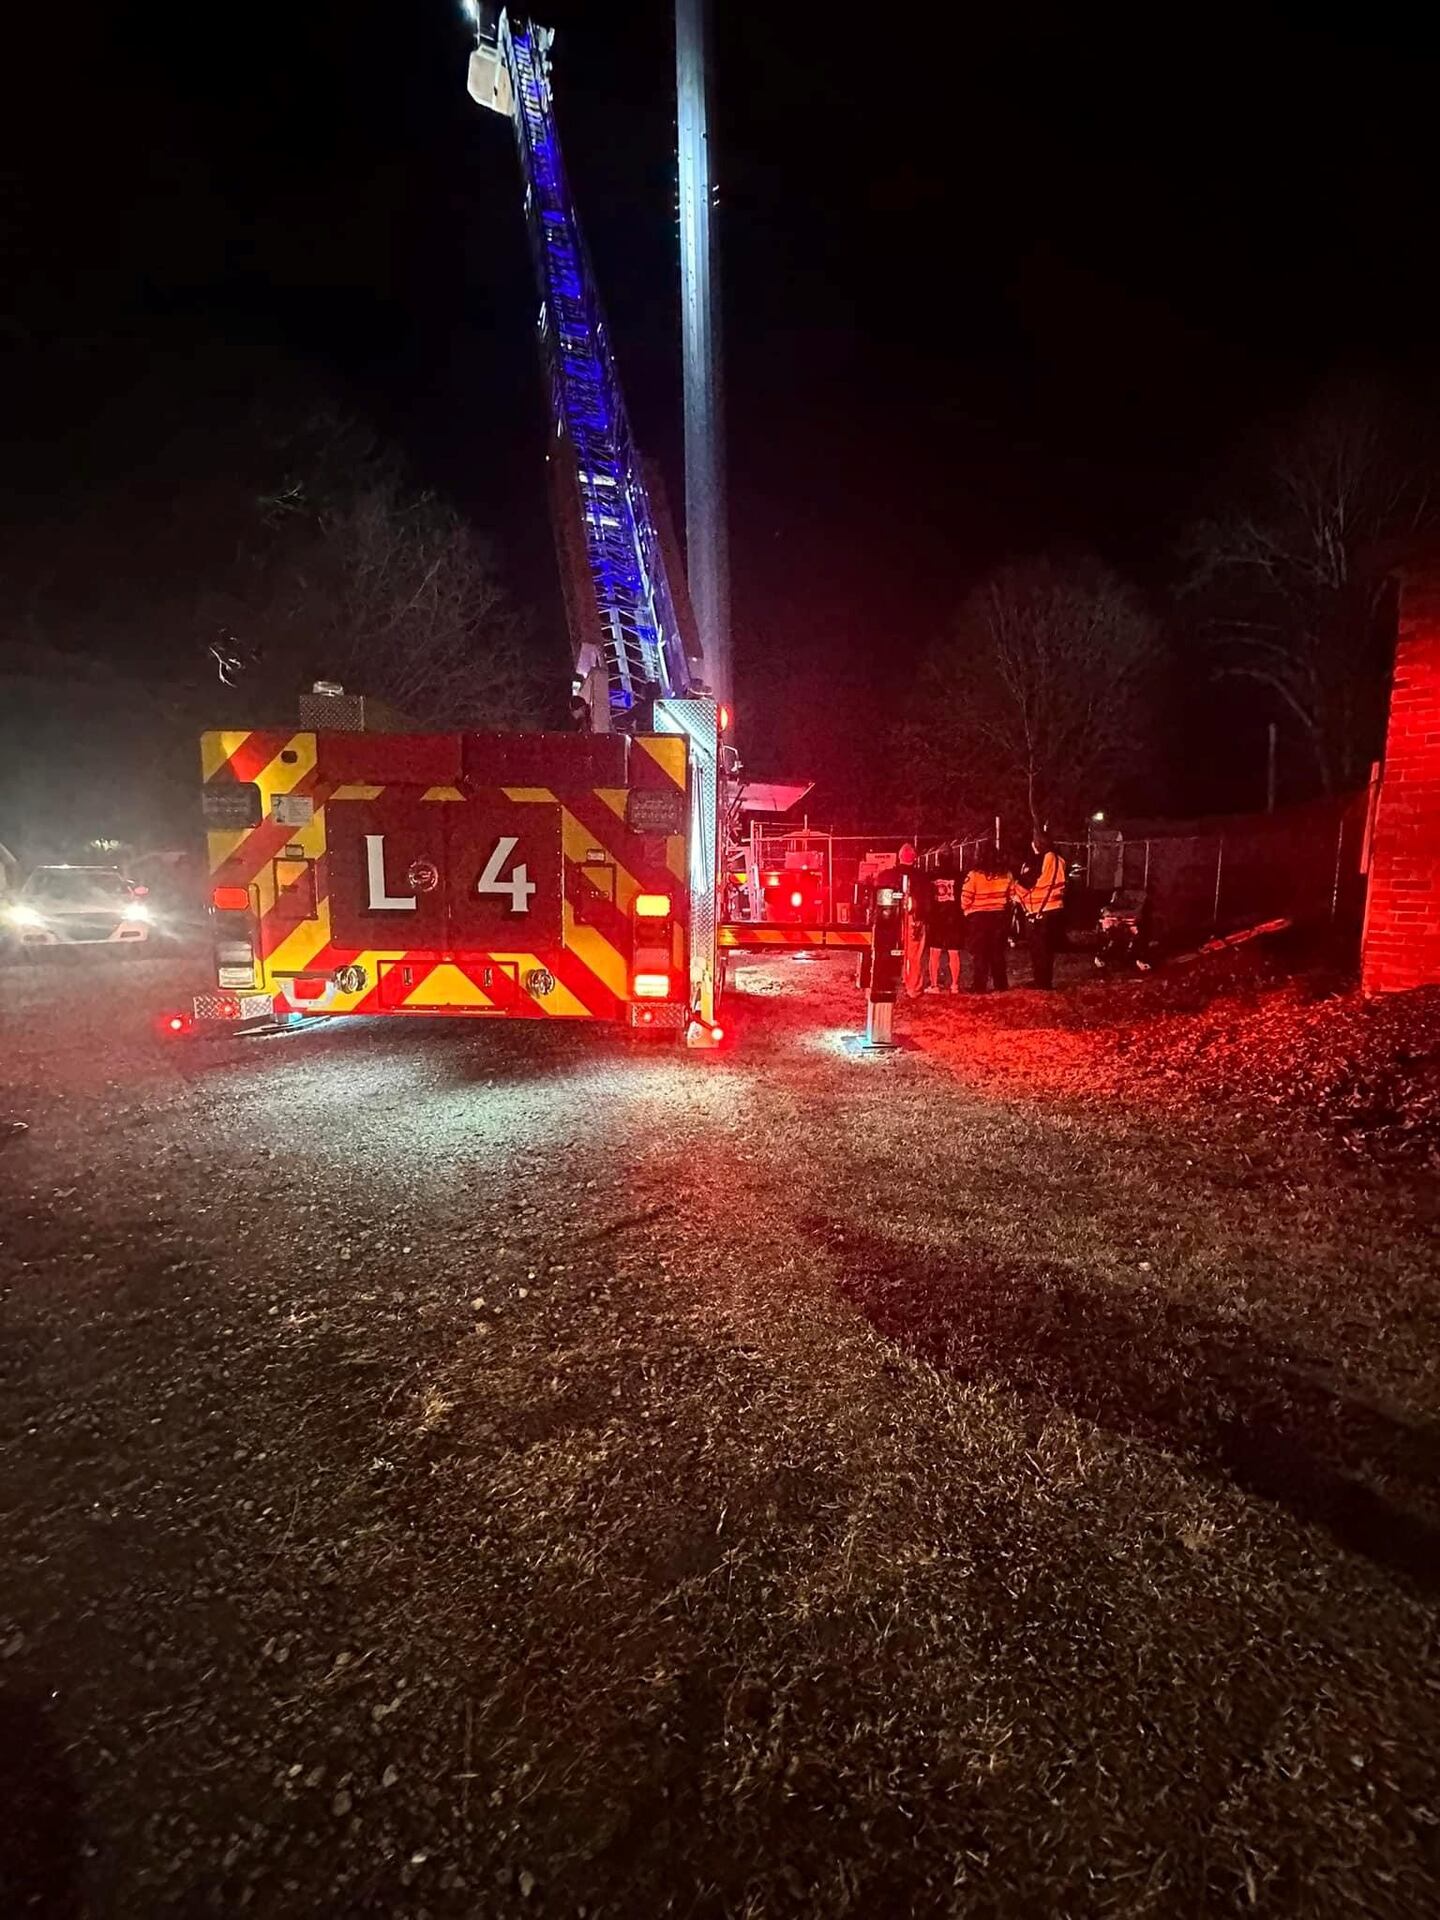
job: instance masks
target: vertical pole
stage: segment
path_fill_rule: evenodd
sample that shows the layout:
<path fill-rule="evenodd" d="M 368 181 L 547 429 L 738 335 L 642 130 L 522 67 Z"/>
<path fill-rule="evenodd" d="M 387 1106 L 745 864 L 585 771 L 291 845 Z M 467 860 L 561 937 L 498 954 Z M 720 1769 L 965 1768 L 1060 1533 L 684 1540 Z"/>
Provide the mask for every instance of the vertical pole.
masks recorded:
<path fill-rule="evenodd" d="M 1268 813 L 1274 813 L 1276 805 L 1277 783 L 1277 741 L 1278 729 L 1276 721 L 1272 720 L 1268 723 L 1267 734 L 1267 794 L 1266 809 Z"/>
<path fill-rule="evenodd" d="M 1337 920 L 1342 878 L 1342 868 L 1346 819 L 1346 814 L 1342 811 L 1337 826 L 1337 835 L 1330 907 L 1330 919 L 1332 924 Z"/>
<path fill-rule="evenodd" d="M 879 1001 L 867 998 L 865 1046 L 875 1049 L 887 1049 L 894 1045 L 893 1027 L 894 1001 Z"/>
<path fill-rule="evenodd" d="M 1221 888 L 1223 867 L 1224 841 L 1223 834 L 1217 837 L 1216 871 L 1212 923 L 1212 933 L 1218 932 L 1220 917 Z"/>
<path fill-rule="evenodd" d="M 709 681 L 717 700 L 733 707 L 730 626 L 727 512 L 725 489 L 718 275 L 711 244 L 712 167 L 708 132 L 707 34 L 708 0 L 676 0 L 676 49 L 685 458 L 685 505 L 687 577 Z"/>

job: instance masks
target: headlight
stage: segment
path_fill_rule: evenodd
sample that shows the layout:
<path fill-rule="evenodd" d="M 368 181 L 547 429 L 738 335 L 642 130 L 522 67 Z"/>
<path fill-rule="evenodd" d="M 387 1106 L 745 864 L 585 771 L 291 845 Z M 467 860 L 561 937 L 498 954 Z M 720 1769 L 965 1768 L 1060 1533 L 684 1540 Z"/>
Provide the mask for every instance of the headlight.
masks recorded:
<path fill-rule="evenodd" d="M 44 925 L 43 917 L 37 909 L 25 903 L 16 903 L 8 909 L 8 917 L 13 924 L 22 927 L 40 927 Z"/>
<path fill-rule="evenodd" d="M 129 922 L 148 922 L 151 917 L 149 907 L 144 901 L 132 900 L 123 909 L 122 918 Z"/>

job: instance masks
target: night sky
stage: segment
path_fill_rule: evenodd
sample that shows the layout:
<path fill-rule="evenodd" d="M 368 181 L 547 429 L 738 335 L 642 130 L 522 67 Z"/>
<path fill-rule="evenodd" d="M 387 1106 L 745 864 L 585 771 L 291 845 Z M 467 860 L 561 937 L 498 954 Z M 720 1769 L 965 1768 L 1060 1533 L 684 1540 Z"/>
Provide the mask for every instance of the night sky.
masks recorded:
<path fill-rule="evenodd" d="M 1173 574 L 1175 537 L 1255 422 L 1297 403 L 1331 368 L 1422 366 L 1435 352 L 1435 47 L 1373 8 L 1322 29 L 1300 9 L 1082 10 L 877 10 L 866 34 L 826 26 L 827 12 L 717 3 L 717 80 L 738 690 L 750 756 L 770 769 L 838 778 L 871 749 L 914 660 L 974 579 L 997 559 L 1055 544 L 1090 543 L 1159 597 Z M 174 424 L 154 394 L 185 393 L 191 364 L 258 366 L 277 349 L 314 363 L 502 540 L 514 591 L 559 621 L 541 471 L 542 419 L 531 332 L 534 303 L 510 133 L 464 95 L 468 32 L 452 0 L 291 4 L 220 10 L 72 5 L 47 17 L 47 45 L 11 73 L 7 218 L 14 301 L 8 515 L 36 554 L 75 507 L 122 495 Z M 623 6 L 551 6 L 562 131 L 640 440 L 660 456 L 680 508 L 672 28 L 664 0 Z"/>

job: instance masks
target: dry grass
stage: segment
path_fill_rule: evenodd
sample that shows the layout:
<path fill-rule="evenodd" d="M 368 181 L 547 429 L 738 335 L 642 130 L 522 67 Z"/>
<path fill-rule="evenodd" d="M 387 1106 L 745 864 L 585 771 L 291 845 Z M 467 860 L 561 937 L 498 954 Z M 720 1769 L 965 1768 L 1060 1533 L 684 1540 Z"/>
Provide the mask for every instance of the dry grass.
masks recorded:
<path fill-rule="evenodd" d="M 1424 1186 L 1403 1171 L 1380 1178 L 1283 1104 L 1214 1101 L 1203 1078 L 1155 1070 L 1188 1021 L 1215 1037 L 1275 1014 L 1274 988 L 1167 987 L 925 1007 L 906 1019 L 922 1050 L 862 1061 L 837 1045 L 860 1012 L 842 966 L 754 969 L 734 1003 L 735 1050 L 694 1058 L 598 1047 L 593 1036 L 322 1031 L 281 1056 L 237 1046 L 158 1067 L 139 1051 L 97 1093 L 85 1043 L 75 1042 L 53 1107 L 23 1078 L 48 1044 L 34 1026 L 7 1059 L 33 1129 L 0 1163 L 14 1239 L 0 1375 L 10 1552 L 0 1607 L 23 1641 L 3 1672 L 75 1777 L 97 1914 L 251 1910 L 271 1917 L 754 1916 L 1277 1916 L 1417 1920 L 1440 1907 L 1436 1297 Z"/>
<path fill-rule="evenodd" d="M 946 1019 L 957 1027 L 925 1056 L 853 1063 L 817 1040 L 817 1016 L 855 1014 L 839 974 L 808 974 L 803 998 L 771 969 L 731 1074 L 744 1115 L 728 1135 L 673 1094 L 666 1147 L 648 1156 L 637 1199 L 690 1185 L 680 1233 L 628 1208 L 613 1239 L 461 1345 L 438 1377 L 457 1410 L 442 1443 L 411 1451 L 402 1500 L 420 1534 L 423 1610 L 444 1620 L 454 1685 L 470 1706 L 488 1875 L 532 1874 L 547 1911 L 599 1914 L 1426 1914 L 1436 1891 L 1435 1833 L 1427 1812 L 1437 1750 L 1434 1321 L 1431 1278 L 1409 1225 L 1367 1226 L 1369 1197 L 1290 1168 L 1286 1215 L 1249 1143 L 1177 1137 L 1151 1113 L 1079 1122 L 1065 1109 L 963 1083 L 968 1040 L 991 1009 L 927 1009 L 926 1045 Z"/>

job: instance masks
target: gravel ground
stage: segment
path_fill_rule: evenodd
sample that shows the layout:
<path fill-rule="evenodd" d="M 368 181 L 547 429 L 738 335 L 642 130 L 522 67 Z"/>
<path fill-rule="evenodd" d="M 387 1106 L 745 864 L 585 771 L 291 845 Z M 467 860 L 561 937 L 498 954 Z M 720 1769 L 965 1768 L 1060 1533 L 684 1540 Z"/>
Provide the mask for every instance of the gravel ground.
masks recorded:
<path fill-rule="evenodd" d="M 742 968 L 719 1056 L 678 1056 L 581 1030 L 338 1022 L 298 1035 L 176 1046 L 152 1038 L 147 1014 L 180 996 L 185 963 L 96 957 L 0 972 L 0 1511 L 1 1913 L 425 1916 L 1432 1915 L 1440 1906 L 1436 1299 L 1429 1180 L 1404 1152 L 1377 1166 L 1325 1120 L 1249 1086 L 1223 1036 L 1277 1011 L 1264 985 L 1129 988 L 924 1004 L 901 1019 L 915 1046 L 878 1060 L 845 1049 L 860 1009 L 839 959 Z M 1173 1023 L 1195 1019 L 1218 1038 L 1198 1048 Z"/>

